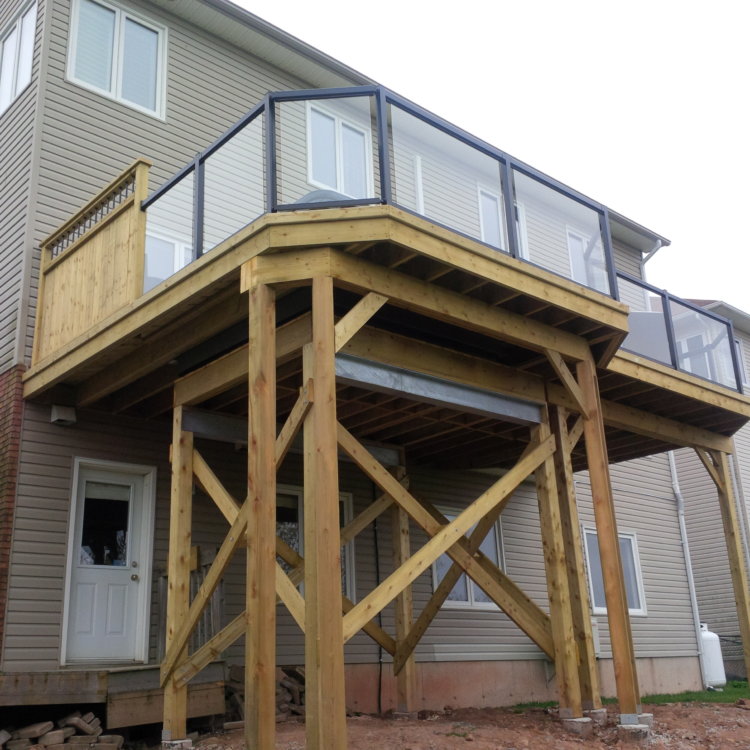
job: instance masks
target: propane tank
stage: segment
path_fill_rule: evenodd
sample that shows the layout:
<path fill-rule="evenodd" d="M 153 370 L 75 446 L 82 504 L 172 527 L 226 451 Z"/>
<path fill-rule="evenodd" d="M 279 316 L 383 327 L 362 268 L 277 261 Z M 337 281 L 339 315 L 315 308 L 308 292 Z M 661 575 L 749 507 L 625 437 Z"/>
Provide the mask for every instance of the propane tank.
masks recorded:
<path fill-rule="evenodd" d="M 705 681 L 708 688 L 721 689 L 726 685 L 726 678 L 719 636 L 715 633 L 709 631 L 706 623 L 701 623 L 701 641 L 704 658 Z"/>

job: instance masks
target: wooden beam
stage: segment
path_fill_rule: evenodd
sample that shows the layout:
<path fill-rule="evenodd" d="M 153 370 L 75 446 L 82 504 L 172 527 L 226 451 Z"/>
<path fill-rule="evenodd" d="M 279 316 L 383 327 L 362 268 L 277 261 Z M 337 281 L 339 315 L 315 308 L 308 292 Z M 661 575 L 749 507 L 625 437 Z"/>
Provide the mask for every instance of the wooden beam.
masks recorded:
<path fill-rule="evenodd" d="M 391 508 L 392 515 L 391 534 L 393 549 L 393 564 L 395 570 L 401 569 L 409 560 L 411 553 L 409 518 L 405 511 L 396 505 Z M 397 674 L 396 695 L 397 711 L 402 712 L 412 712 L 416 710 L 416 665 L 412 654 L 404 659 Z M 394 614 L 397 649 L 399 643 L 403 641 L 411 630 L 413 618 L 413 604 L 411 586 L 407 585 L 396 597 Z"/>
<path fill-rule="evenodd" d="M 245 740 L 247 748 L 271 748 L 275 746 L 276 634 L 276 412 L 276 335 L 275 296 L 271 287 L 255 282 L 251 275 L 249 289 L 248 401 L 248 505 L 246 598 L 247 624 L 245 639 Z"/>
<path fill-rule="evenodd" d="M 546 653 L 552 657 L 554 652 L 549 619 L 512 581 L 482 556 L 475 557 L 468 551 L 466 539 L 445 550 L 512 620 Z M 446 524 L 437 520 L 428 509 L 405 490 L 399 483 L 343 426 L 338 425 L 339 445 L 380 488 L 392 497 L 431 536 L 438 534 Z M 501 478 L 507 482 L 510 491 L 536 468 L 537 462 L 544 460 L 545 451 L 553 451 L 554 447 L 551 440 L 543 446 L 537 446 L 514 468 L 512 476 L 507 475 Z M 385 589 L 376 590 L 378 598 L 386 598 Z M 371 598 L 365 607 L 374 602 Z M 410 567 L 415 564 L 412 558 Z M 521 477 L 524 470 L 528 473 Z"/>
<path fill-rule="evenodd" d="M 598 709 L 602 706 L 589 600 L 574 480 L 570 453 L 578 439 L 578 428 L 583 429 L 583 422 L 580 417 L 568 432 L 566 410 L 552 407 L 550 415 L 551 429 L 556 441 L 557 449 L 554 455 L 555 475 L 560 508 L 561 527 L 575 640 L 578 648 L 578 672 L 583 710 Z"/>
<path fill-rule="evenodd" d="M 721 492 L 725 491 L 724 482 L 718 466 L 714 462 L 716 453 L 710 453 L 700 448 L 695 448 L 695 452 L 707 471 L 720 493 Z"/>
<path fill-rule="evenodd" d="M 323 276 L 314 278 L 312 284 L 312 341 L 303 350 L 303 379 L 314 381 L 315 400 L 304 423 L 304 508 L 305 590 L 306 737 L 308 750 L 346 750 L 346 711 L 344 687 L 344 658 L 342 626 L 342 602 L 340 564 L 338 459 L 336 437 L 336 388 L 334 364 L 335 346 L 332 278 Z"/>
<path fill-rule="evenodd" d="M 182 408 L 174 409 L 171 456 L 172 468 L 169 537 L 169 548 L 167 565 L 168 585 L 166 646 L 168 651 L 177 639 L 178 631 L 189 608 L 193 470 L 192 464 L 193 450 L 193 434 L 182 431 Z M 168 741 L 186 739 L 187 703 L 187 686 L 179 686 L 172 677 L 164 686 L 163 738 Z M 187 647 L 182 647 L 174 656 L 183 660 L 187 658 Z"/>
<path fill-rule="evenodd" d="M 239 504 L 232 495 L 228 492 L 198 451 L 194 448 L 192 461 L 195 478 L 203 490 L 214 502 L 229 523 L 233 524 L 239 511 Z"/>
<path fill-rule="evenodd" d="M 191 655 L 187 661 L 174 670 L 174 682 L 179 687 L 186 686 L 191 679 L 210 663 L 218 659 L 225 650 L 246 633 L 246 613 L 243 611 L 208 641 Z"/>
<path fill-rule="evenodd" d="M 748 588 L 748 578 L 744 560 L 741 529 L 738 517 L 728 454 L 715 452 L 712 457 L 718 476 L 717 487 L 726 544 L 738 618 L 743 646 L 743 653 L 746 669 L 750 671 L 750 592 Z"/>
<path fill-rule="evenodd" d="M 288 610 L 299 627 L 304 633 L 305 627 L 305 603 L 295 583 L 290 578 L 281 566 L 277 562 L 276 567 L 276 592 L 281 600 Z"/>
<path fill-rule="evenodd" d="M 583 396 L 576 380 L 562 356 L 558 352 L 548 349 L 544 351 L 546 356 L 568 393 L 574 401 L 578 410 L 582 415 L 586 416 L 585 407 L 583 401 Z"/>
<path fill-rule="evenodd" d="M 335 351 L 339 352 L 347 343 L 387 301 L 387 297 L 372 293 L 368 293 L 358 301 L 355 305 L 335 326 Z"/>
<path fill-rule="evenodd" d="M 340 538 L 342 546 L 346 545 L 350 541 L 354 538 L 392 505 L 394 501 L 392 497 L 386 494 L 383 494 L 370 504 L 342 529 Z M 409 484 L 408 477 L 404 477 L 400 480 L 403 487 L 408 488 Z"/>
<path fill-rule="evenodd" d="M 588 466 L 600 554 L 617 691 L 622 723 L 638 723 L 638 716 L 641 712 L 641 705 L 626 593 L 622 568 L 616 518 L 609 472 L 607 449 L 598 390 L 595 365 L 592 358 L 577 364 L 578 381 L 584 397 L 587 415 L 584 419 L 584 432 Z"/>
<path fill-rule="evenodd" d="M 554 458 L 550 455 L 536 471 L 536 486 L 545 569 L 553 639 L 555 646 L 555 668 L 560 707 L 560 717 L 565 718 L 577 718 L 582 716 L 582 701 L 578 669 L 578 654 L 571 608 L 570 591 L 566 563 L 566 553 L 563 537 L 560 504 L 556 483 Z M 532 429 L 532 437 L 535 442 L 541 442 L 551 435 L 548 418 L 546 412 L 542 424 Z"/>
<path fill-rule="evenodd" d="M 299 430 L 313 402 L 314 396 L 313 382 L 309 379 L 300 390 L 299 396 L 279 434 L 276 440 L 275 447 L 275 461 L 277 468 L 281 465 Z"/>
<path fill-rule="evenodd" d="M 254 259 L 259 277 L 266 283 L 277 283 L 308 278 L 305 263 L 328 267 L 339 285 L 362 293 L 373 292 L 387 297 L 390 304 L 486 335 L 494 339 L 499 339 L 536 351 L 553 350 L 578 361 L 583 359 L 589 351 L 585 341 L 578 336 L 501 308 L 493 307 L 477 300 L 408 276 L 396 270 L 385 269 L 373 263 L 327 248 L 316 250 L 307 250 L 300 255 L 292 254 L 261 256 Z"/>
<path fill-rule="evenodd" d="M 175 404 L 193 405 L 208 399 L 245 382 L 248 374 L 248 345 L 244 345 L 184 376 L 174 383 L 174 398 Z M 279 327 L 276 334 L 277 340 L 277 359 L 280 364 L 287 361 L 301 350 L 302 346 L 310 340 L 311 332 L 311 315 L 307 313 Z"/>

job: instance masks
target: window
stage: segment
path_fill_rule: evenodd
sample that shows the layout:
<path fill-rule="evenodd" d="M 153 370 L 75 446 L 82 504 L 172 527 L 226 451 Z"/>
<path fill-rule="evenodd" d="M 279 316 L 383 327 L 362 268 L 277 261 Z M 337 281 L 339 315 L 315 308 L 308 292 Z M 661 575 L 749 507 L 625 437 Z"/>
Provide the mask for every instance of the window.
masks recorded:
<path fill-rule="evenodd" d="M 449 594 L 443 605 L 445 607 L 491 609 L 497 609 L 496 605 L 478 585 L 467 577 L 464 572 L 458 580 Z M 487 535 L 480 546 L 480 550 L 494 563 L 502 570 L 504 566 L 501 526 L 499 519 Z M 433 588 L 437 587 L 453 564 L 453 560 L 446 554 L 442 554 L 433 565 Z M 440 508 L 440 512 L 451 522 L 460 514 L 461 510 Z M 471 534 L 472 528 L 467 536 Z"/>
<path fill-rule="evenodd" d="M 37 7 L 35 2 L 27 8 L 0 34 L 0 113 L 1 115 L 28 85 L 31 79 Z"/>
<path fill-rule="evenodd" d="M 166 29 L 111 4 L 96 0 L 74 0 L 71 39 L 68 69 L 68 76 L 70 80 L 140 110 L 164 118 Z"/>
<path fill-rule="evenodd" d="M 601 238 L 600 233 L 589 237 L 586 233 L 567 226 L 567 240 L 570 258 L 571 270 L 571 278 L 575 281 L 597 290 L 608 292 L 609 288 L 609 283 L 601 247 Z"/>
<path fill-rule="evenodd" d="M 303 490 L 299 488 L 289 487 L 279 485 L 277 489 L 277 535 L 303 557 L 304 522 L 303 513 Z M 342 548 L 341 561 L 342 593 L 354 602 L 356 594 L 354 571 L 355 570 L 354 543 L 353 540 Z M 353 504 L 351 495 L 347 493 L 341 493 L 339 502 L 340 506 L 340 523 L 342 527 L 353 519 Z M 290 567 L 279 557 L 279 562 L 284 569 L 288 571 Z"/>
<path fill-rule="evenodd" d="M 154 234 L 153 231 L 149 231 L 146 236 L 144 280 L 144 294 L 187 265 L 193 260 L 192 242 L 163 235 Z"/>
<path fill-rule="evenodd" d="M 741 382 L 744 385 L 748 385 L 747 371 L 745 365 L 743 342 L 738 338 L 734 338 L 735 345 L 735 349 L 738 363 Z"/>
<path fill-rule="evenodd" d="M 696 334 L 677 341 L 679 365 L 683 369 L 692 374 L 700 376 L 707 379 L 711 378 L 709 355 L 709 351 L 701 334 Z"/>
<path fill-rule="evenodd" d="M 482 241 L 500 250 L 504 250 L 503 216 L 500 196 L 479 186 L 478 191 L 481 237 Z"/>
<path fill-rule="evenodd" d="M 620 552 L 629 611 L 630 615 L 646 615 L 646 608 L 641 577 L 636 535 L 632 533 L 619 533 Z M 596 530 L 584 528 L 585 547 L 592 604 L 594 614 L 606 614 L 606 604 L 600 555 Z"/>
<path fill-rule="evenodd" d="M 338 115 L 311 104 L 308 108 L 308 181 L 315 186 L 336 191 L 349 198 L 369 198 L 373 192 L 371 175 L 370 138 L 369 131 L 343 119 Z"/>

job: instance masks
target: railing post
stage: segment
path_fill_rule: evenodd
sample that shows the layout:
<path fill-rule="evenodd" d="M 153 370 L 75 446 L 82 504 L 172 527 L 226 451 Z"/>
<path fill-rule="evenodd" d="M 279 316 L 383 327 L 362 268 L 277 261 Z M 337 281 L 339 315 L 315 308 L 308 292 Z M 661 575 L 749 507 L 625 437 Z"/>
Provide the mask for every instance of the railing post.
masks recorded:
<path fill-rule="evenodd" d="M 392 204 L 392 199 L 391 168 L 390 151 L 388 135 L 387 112 L 388 114 L 387 101 L 385 91 L 382 87 L 378 87 L 376 97 L 376 108 L 378 143 L 378 154 L 380 171 L 381 201 L 384 204 Z"/>
<path fill-rule="evenodd" d="M 604 253 L 607 266 L 607 271 L 610 287 L 610 295 L 614 300 L 619 300 L 619 291 L 617 281 L 617 277 L 613 251 L 611 240 L 611 230 L 608 210 L 606 206 L 600 216 L 600 229 L 602 233 L 604 248 Z"/>
<path fill-rule="evenodd" d="M 276 179 L 277 174 L 276 155 L 276 131 L 275 100 L 268 93 L 265 98 L 265 114 L 266 120 L 265 137 L 266 141 L 265 145 L 266 173 L 266 209 L 268 213 L 276 212 L 278 201 Z"/>
<path fill-rule="evenodd" d="M 141 209 L 141 203 L 148 196 L 150 164 L 142 161 L 135 166 L 134 204 L 131 225 L 131 245 L 130 249 L 132 265 L 133 287 L 132 292 L 134 301 L 143 294 L 145 271 L 146 235 L 147 219 L 146 210 Z"/>

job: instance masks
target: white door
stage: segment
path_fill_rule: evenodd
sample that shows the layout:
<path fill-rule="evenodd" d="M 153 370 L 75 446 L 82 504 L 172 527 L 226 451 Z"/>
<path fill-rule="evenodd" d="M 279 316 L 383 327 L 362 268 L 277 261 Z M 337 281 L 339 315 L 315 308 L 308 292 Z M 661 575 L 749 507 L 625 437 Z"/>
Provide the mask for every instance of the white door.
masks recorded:
<path fill-rule="evenodd" d="M 152 482 L 149 474 L 121 470 L 103 465 L 79 463 L 73 504 L 68 574 L 68 589 L 64 662 L 129 662 L 146 661 L 148 590 L 150 585 L 151 517 Z"/>

